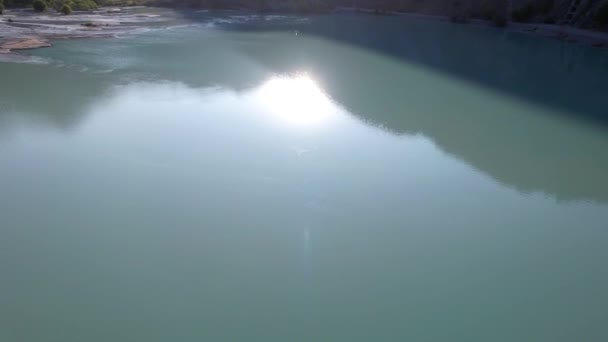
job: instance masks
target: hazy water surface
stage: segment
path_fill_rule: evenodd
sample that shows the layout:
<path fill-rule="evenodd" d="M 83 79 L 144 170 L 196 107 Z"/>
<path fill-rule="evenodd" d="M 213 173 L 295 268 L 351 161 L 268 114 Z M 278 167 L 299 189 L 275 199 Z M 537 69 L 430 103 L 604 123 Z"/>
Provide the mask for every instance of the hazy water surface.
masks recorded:
<path fill-rule="evenodd" d="M 605 51 L 489 29 L 396 18 L 331 16 L 311 17 L 254 16 L 234 13 L 200 13 L 184 18 L 183 25 L 120 38 L 60 41 L 53 48 L 33 51 L 38 64 L 0 64 L 0 340 L 36 342 L 99 341 L 602 341 L 608 340 L 608 214 L 607 55 Z"/>

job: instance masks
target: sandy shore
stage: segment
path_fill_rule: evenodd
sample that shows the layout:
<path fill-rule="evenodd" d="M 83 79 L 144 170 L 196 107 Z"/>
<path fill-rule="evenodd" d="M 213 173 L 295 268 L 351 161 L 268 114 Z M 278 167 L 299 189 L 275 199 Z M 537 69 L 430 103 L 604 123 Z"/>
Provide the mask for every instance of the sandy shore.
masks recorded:
<path fill-rule="evenodd" d="M 17 39 L 7 40 L 0 45 L 0 53 L 9 53 L 13 50 L 31 49 L 45 47 L 49 47 L 53 45 L 47 39 L 36 37 L 31 37 L 29 38 L 21 38 Z"/>

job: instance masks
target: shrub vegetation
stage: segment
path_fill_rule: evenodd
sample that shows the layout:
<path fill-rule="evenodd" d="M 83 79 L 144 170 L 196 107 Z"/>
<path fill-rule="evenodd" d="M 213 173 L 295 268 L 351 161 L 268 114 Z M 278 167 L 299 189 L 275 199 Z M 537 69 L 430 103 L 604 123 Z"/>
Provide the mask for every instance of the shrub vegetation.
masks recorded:
<path fill-rule="evenodd" d="M 596 11 L 594 17 L 594 21 L 597 26 L 601 28 L 607 28 L 608 26 L 608 1 L 604 1 Z"/>
<path fill-rule="evenodd" d="M 35 11 L 40 12 L 42 12 L 46 10 L 47 6 L 46 2 L 45 2 L 42 0 L 35 0 L 32 5 Z"/>
<path fill-rule="evenodd" d="M 515 10 L 512 13 L 512 17 L 514 21 L 523 22 L 527 22 L 536 17 L 540 15 L 546 16 L 550 13 L 554 6 L 554 0 L 544 0 L 542 1 L 537 1 L 533 3 L 529 3 L 525 6 Z"/>
<path fill-rule="evenodd" d="M 70 15 L 72 13 L 72 9 L 69 4 L 66 3 L 61 7 L 60 12 L 65 15 Z"/>

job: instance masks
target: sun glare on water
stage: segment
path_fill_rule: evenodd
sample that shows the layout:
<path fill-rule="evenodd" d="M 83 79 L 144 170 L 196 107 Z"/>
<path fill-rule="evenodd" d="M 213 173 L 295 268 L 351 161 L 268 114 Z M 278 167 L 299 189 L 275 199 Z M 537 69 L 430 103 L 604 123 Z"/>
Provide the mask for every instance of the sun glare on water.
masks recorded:
<path fill-rule="evenodd" d="M 259 89 L 258 95 L 264 106 L 268 108 L 272 115 L 289 124 L 297 126 L 308 126 L 324 124 L 338 112 L 339 108 L 315 82 L 312 78 L 305 74 L 301 74 L 291 77 L 284 76 L 274 77 L 264 83 Z"/>

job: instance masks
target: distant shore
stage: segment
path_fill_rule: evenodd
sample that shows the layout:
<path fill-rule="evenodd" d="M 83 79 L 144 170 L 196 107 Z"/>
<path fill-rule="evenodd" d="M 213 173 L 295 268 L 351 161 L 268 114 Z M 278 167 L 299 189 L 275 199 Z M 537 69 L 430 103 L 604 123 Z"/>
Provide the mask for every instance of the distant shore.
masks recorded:
<path fill-rule="evenodd" d="M 582 44 L 597 47 L 608 48 L 608 32 L 595 31 L 577 28 L 572 26 L 552 24 L 536 23 L 528 23 L 510 22 L 504 27 L 496 27 L 496 29 L 535 35 L 569 42 Z M 451 22 L 449 16 L 434 15 L 402 12 L 385 12 L 379 16 L 397 16 L 439 21 Z M 377 15 L 374 10 L 357 8 L 356 10 L 352 8 L 343 7 L 335 9 L 334 13 L 359 13 L 371 15 Z M 464 25 L 469 25 L 495 27 L 494 23 L 490 20 L 474 19 L 469 19 Z"/>
<path fill-rule="evenodd" d="M 52 46 L 52 41 L 56 39 L 101 37 L 109 37 L 124 34 L 134 33 L 156 23 L 162 25 L 163 21 L 167 21 L 176 18 L 176 12 L 166 8 L 135 6 L 133 7 L 103 7 L 93 11 L 75 12 L 71 15 L 67 16 L 56 13 L 39 13 L 29 9 L 21 9 L 7 10 L 4 15 L 0 17 L 0 55 L 15 55 L 18 50 L 32 49 Z M 505 27 L 500 29 L 510 32 L 518 32 L 599 47 L 608 48 L 608 33 L 581 29 L 569 26 L 531 23 L 519 23 L 511 22 Z M 444 16 L 397 12 L 387 12 L 382 15 L 409 17 L 429 20 L 450 21 L 449 17 Z M 330 13 L 341 14 L 359 14 L 374 15 L 374 10 L 344 8 L 338 8 Z M 491 21 L 472 19 L 465 25 L 488 26 L 493 26 Z"/>

